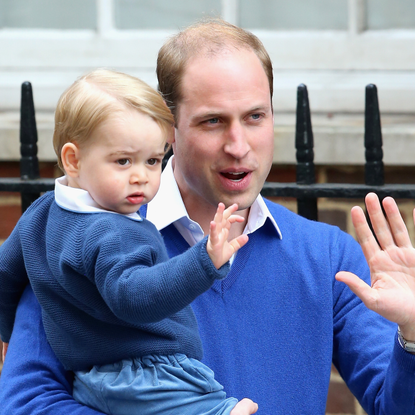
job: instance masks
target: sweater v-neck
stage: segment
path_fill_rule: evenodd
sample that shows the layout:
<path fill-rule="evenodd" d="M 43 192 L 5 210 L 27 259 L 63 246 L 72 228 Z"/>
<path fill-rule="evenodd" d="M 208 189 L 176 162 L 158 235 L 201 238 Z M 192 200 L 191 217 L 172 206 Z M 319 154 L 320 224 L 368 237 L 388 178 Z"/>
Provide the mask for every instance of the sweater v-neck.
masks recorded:
<path fill-rule="evenodd" d="M 241 272 L 250 256 L 254 244 L 249 242 L 245 246 L 240 249 L 236 255 L 229 272 L 226 278 L 222 280 L 215 280 L 211 288 L 216 293 L 221 296 L 224 296 L 225 294 L 235 282 L 238 276 Z M 173 224 L 171 224 L 162 230 L 161 231 L 170 258 L 180 254 L 190 248 L 189 244 L 185 240 Z M 254 235 L 251 233 L 250 237 Z"/>

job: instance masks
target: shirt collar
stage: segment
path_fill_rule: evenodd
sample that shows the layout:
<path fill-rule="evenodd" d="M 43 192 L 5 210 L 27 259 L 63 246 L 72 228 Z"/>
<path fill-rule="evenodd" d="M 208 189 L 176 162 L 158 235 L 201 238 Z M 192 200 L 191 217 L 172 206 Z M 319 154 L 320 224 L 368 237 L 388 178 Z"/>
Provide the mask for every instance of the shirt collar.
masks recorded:
<path fill-rule="evenodd" d="M 108 213 L 119 214 L 118 212 L 114 212 L 102 209 L 92 198 L 88 192 L 79 188 L 69 187 L 66 176 L 63 176 L 55 180 L 55 202 L 62 208 L 66 210 L 78 213 L 100 213 L 104 212 Z M 135 220 L 140 221 L 144 220 L 136 212 L 131 214 L 121 214 Z"/>
<path fill-rule="evenodd" d="M 147 212 L 147 219 L 153 223 L 159 231 L 173 223 L 181 221 L 185 218 L 194 223 L 189 217 L 181 196 L 177 183 L 174 177 L 172 162 L 173 155 L 169 160 L 162 174 L 159 191 L 153 199 L 148 205 Z M 265 224 L 267 217 L 274 227 L 279 238 L 282 239 L 282 234 L 275 220 L 269 211 L 262 196 L 258 195 L 251 207 L 247 224 L 243 233 L 249 234 L 254 232 Z"/>
<path fill-rule="evenodd" d="M 146 218 L 154 224 L 159 231 L 181 219 L 189 217 L 181 196 L 177 183 L 174 177 L 172 165 L 172 158 L 171 156 L 161 176 L 161 177 L 159 190 L 154 198 L 149 202 L 147 210 Z"/>

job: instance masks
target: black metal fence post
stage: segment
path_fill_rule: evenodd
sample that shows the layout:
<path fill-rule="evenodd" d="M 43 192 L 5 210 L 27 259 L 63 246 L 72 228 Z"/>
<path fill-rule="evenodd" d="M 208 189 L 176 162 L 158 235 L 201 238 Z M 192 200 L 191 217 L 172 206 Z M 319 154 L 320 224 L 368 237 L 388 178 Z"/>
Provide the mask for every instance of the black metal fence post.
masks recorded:
<path fill-rule="evenodd" d="M 384 176 L 382 140 L 377 90 L 375 85 L 368 85 L 366 89 L 365 134 L 366 159 L 365 170 L 365 184 L 327 183 L 315 183 L 313 137 L 309 102 L 306 85 L 299 85 L 297 93 L 296 147 L 297 153 L 297 182 L 265 182 L 261 192 L 264 197 L 283 197 L 296 198 L 298 202 L 298 214 L 313 220 L 318 220 L 317 203 L 318 198 L 363 199 L 368 192 L 376 192 L 381 199 L 387 196 L 391 196 L 397 199 L 415 199 L 415 184 L 384 184 Z M 21 117 L 20 135 L 21 145 L 21 177 L 0 177 L 0 192 L 20 192 L 22 196 L 22 211 L 26 210 L 31 203 L 44 192 L 53 190 L 55 180 L 51 178 L 39 178 L 39 167 L 37 155 L 37 133 L 32 90 L 30 82 L 26 82 L 22 86 Z"/>
<path fill-rule="evenodd" d="M 296 155 L 297 162 L 296 171 L 296 181 L 299 185 L 303 184 L 308 185 L 315 183 L 314 150 L 313 151 L 314 144 L 309 101 L 307 87 L 303 84 L 299 84 L 297 91 L 296 129 L 295 137 Z M 317 198 L 304 198 L 302 197 L 297 199 L 298 214 L 312 220 L 318 220 Z"/>
<path fill-rule="evenodd" d="M 373 83 L 366 86 L 365 103 L 365 131 L 364 135 L 365 157 L 365 184 L 376 186 L 384 186 L 384 166 L 383 162 L 382 137 L 380 115 L 377 88 Z M 370 228 L 376 240 L 377 238 L 367 211 L 365 211 L 367 220 Z"/>
<path fill-rule="evenodd" d="M 37 140 L 38 140 L 33 97 L 31 82 L 23 82 L 21 91 L 20 130 L 20 151 L 21 155 L 20 166 L 20 174 L 22 180 L 39 179 L 39 166 L 37 154 Z M 21 191 L 21 197 L 22 213 L 40 196 L 40 192 L 35 192 Z"/>
<path fill-rule="evenodd" d="M 369 185 L 380 186 L 384 185 L 384 171 L 382 143 L 382 138 L 380 114 L 378 99 L 377 88 L 373 83 L 366 86 L 365 105 L 365 132 L 364 136 L 365 154 L 365 184 Z"/>

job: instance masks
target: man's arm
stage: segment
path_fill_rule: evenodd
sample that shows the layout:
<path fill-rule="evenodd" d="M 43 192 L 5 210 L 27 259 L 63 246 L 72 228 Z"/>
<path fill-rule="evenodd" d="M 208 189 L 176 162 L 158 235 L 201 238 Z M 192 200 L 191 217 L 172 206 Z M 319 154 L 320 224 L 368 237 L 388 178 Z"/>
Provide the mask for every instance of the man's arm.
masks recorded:
<path fill-rule="evenodd" d="M 33 415 L 37 414 L 48 415 L 60 415 L 64 414 L 81 415 L 96 415 L 101 413 L 76 403 L 72 396 L 72 379 L 70 374 L 65 371 L 48 344 L 42 323 L 40 307 L 29 285 L 24 292 L 17 311 L 13 332 L 0 379 L 0 415 Z"/>

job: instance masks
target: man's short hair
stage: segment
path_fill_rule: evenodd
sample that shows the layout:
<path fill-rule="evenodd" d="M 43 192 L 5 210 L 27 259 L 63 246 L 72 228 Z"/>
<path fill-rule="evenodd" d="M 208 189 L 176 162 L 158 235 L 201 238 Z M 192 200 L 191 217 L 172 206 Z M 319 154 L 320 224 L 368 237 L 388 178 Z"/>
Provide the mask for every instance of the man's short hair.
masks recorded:
<path fill-rule="evenodd" d="M 210 18 L 199 21 L 168 39 L 159 51 L 157 62 L 157 74 L 160 91 L 177 121 L 177 107 L 182 98 L 181 84 L 186 65 L 190 58 L 200 55 L 205 56 L 212 56 L 224 50 L 240 49 L 251 50 L 257 55 L 268 79 L 271 99 L 273 92 L 273 72 L 271 59 L 261 41 L 250 32 L 217 18 Z"/>
<path fill-rule="evenodd" d="M 63 145 L 71 141 L 80 145 L 86 143 L 94 130 L 111 116 L 127 109 L 135 109 L 152 117 L 166 135 L 166 139 L 170 133 L 174 122 L 173 117 L 160 94 L 144 82 L 137 78 L 123 73 L 105 69 L 98 69 L 90 72 L 77 79 L 60 97 L 55 113 L 55 126 L 53 138 L 53 144 L 58 160 L 59 167 L 63 170 L 61 158 L 61 152 Z"/>

